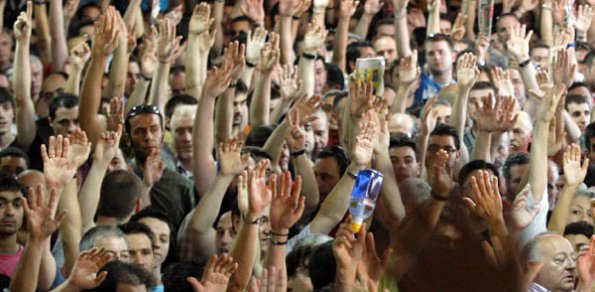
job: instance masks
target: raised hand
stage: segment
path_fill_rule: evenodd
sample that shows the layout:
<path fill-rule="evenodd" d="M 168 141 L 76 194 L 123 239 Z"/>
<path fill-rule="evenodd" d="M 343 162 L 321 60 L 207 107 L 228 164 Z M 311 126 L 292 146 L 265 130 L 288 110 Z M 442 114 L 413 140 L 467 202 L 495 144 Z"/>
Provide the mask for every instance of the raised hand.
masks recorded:
<path fill-rule="evenodd" d="M 89 157 L 91 149 L 91 144 L 88 140 L 86 133 L 82 129 L 78 128 L 73 133 L 69 135 L 70 146 L 67 157 L 69 161 L 75 165 L 77 169 L 85 163 Z"/>
<path fill-rule="evenodd" d="M 374 154 L 387 154 L 390 144 L 390 134 L 388 124 L 389 124 L 388 117 L 388 111 L 389 113 L 388 105 L 386 100 L 378 99 L 375 106 L 375 112 L 373 116 L 375 120 L 378 125 L 378 129 L 376 132 L 376 138 L 374 141 Z"/>
<path fill-rule="evenodd" d="M 124 125 L 124 109 L 125 111 L 124 99 L 120 97 L 114 97 L 110 100 L 110 104 L 108 109 L 106 113 L 107 131 L 117 131 L 119 125 Z"/>
<path fill-rule="evenodd" d="M 224 291 L 226 290 L 231 276 L 238 267 L 238 263 L 234 262 L 232 257 L 226 254 L 220 256 L 216 255 L 211 256 L 211 257 L 205 268 L 202 279 L 200 283 L 196 278 L 192 277 L 187 278 L 187 280 L 191 285 L 195 292 L 211 292 Z"/>
<path fill-rule="evenodd" d="M 351 17 L 355 12 L 359 3 L 359 1 L 349 0 L 339 0 L 339 18 L 347 19 Z"/>
<path fill-rule="evenodd" d="M 441 2 L 440 0 L 431 0 L 427 2 L 427 10 L 430 14 L 435 11 L 439 11 L 440 10 Z"/>
<path fill-rule="evenodd" d="M 302 182 L 301 177 L 297 176 L 295 182 L 292 181 L 290 172 L 286 171 L 279 176 L 280 186 L 277 191 L 276 179 L 271 179 L 271 183 L 272 199 L 270 211 L 270 222 L 272 230 L 275 234 L 287 234 L 289 230 L 302 216 L 305 206 L 305 197 L 300 195 Z"/>
<path fill-rule="evenodd" d="M 75 69 L 81 71 L 84 67 L 87 61 L 90 59 L 91 55 L 91 50 L 89 46 L 84 42 L 80 42 L 70 50 L 70 53 L 69 58 L 70 62 Z"/>
<path fill-rule="evenodd" d="M 417 63 L 417 50 L 414 50 L 411 55 L 401 58 L 398 69 L 399 74 L 397 82 L 399 87 L 400 86 L 410 87 L 415 81 L 419 79 L 421 72 L 421 70 Z"/>
<path fill-rule="evenodd" d="M 308 29 L 305 36 L 302 44 L 304 52 L 314 53 L 320 48 L 324 45 L 328 31 L 324 29 L 321 25 L 317 24 L 315 20 L 314 20 L 308 25 Z"/>
<path fill-rule="evenodd" d="M 510 39 L 507 41 L 506 46 L 508 51 L 519 63 L 529 59 L 529 42 L 533 33 L 533 31 L 526 32 L 526 27 L 523 23 L 523 25 L 516 25 L 511 31 Z"/>
<path fill-rule="evenodd" d="M 476 175 L 471 177 L 471 186 L 474 194 L 474 198 L 464 197 L 463 199 L 466 205 L 472 213 L 482 218 L 491 224 L 499 222 L 504 222 L 502 210 L 502 199 L 500 195 L 497 175 L 490 182 L 490 172 L 485 170 L 479 170 Z"/>
<path fill-rule="evenodd" d="M 510 79 L 508 70 L 504 70 L 500 67 L 495 67 L 491 69 L 491 73 L 494 84 L 498 91 L 498 95 L 503 96 L 514 96 L 514 89 L 512 83 Z"/>
<path fill-rule="evenodd" d="M 459 86 L 463 88 L 470 89 L 478 78 L 480 72 L 476 65 L 477 57 L 470 53 L 465 53 L 460 59 L 457 65 L 457 79 Z"/>
<path fill-rule="evenodd" d="M 118 46 L 120 39 L 120 31 L 117 25 L 117 12 L 113 6 L 109 6 L 105 13 L 100 16 L 98 21 L 95 22 L 95 33 L 93 36 L 92 53 L 93 57 L 101 57 L 106 58 L 113 53 Z"/>
<path fill-rule="evenodd" d="M 464 37 L 466 30 L 466 21 L 468 20 L 468 16 L 464 14 L 460 13 L 459 13 L 452 27 L 451 34 L 451 38 L 455 41 L 460 41 Z"/>
<path fill-rule="evenodd" d="M 373 233 L 369 232 L 366 237 L 366 243 L 362 258 L 361 263 L 358 267 L 358 272 L 363 278 L 368 280 L 368 285 L 369 291 L 378 291 L 378 284 L 383 275 L 384 275 L 389 262 L 390 257 L 393 251 L 391 248 L 386 249 L 382 255 L 382 258 L 379 257 L 376 250 L 375 242 Z"/>
<path fill-rule="evenodd" d="M 157 51 L 156 36 L 151 33 L 156 30 L 150 29 L 145 35 L 143 39 L 143 47 L 140 54 L 140 69 L 141 73 L 144 78 L 152 78 L 153 74 L 158 62 L 157 57 Z"/>
<path fill-rule="evenodd" d="M 193 13 L 189 23 L 188 33 L 193 35 L 197 35 L 209 30 L 214 21 L 211 16 L 210 6 L 206 2 L 202 2 L 196 5 L 195 5 Z"/>
<path fill-rule="evenodd" d="M 528 202 L 528 197 L 531 191 L 531 187 L 529 182 L 516 196 L 513 202 L 512 210 L 510 213 L 510 218 L 508 226 L 513 231 L 519 231 L 524 229 L 532 222 L 539 212 L 539 208 L 535 208 L 529 209 Z"/>
<path fill-rule="evenodd" d="M 248 163 L 249 156 L 246 154 L 241 156 L 241 149 L 244 144 L 243 142 L 237 139 L 233 139 L 224 142 L 220 142 L 218 148 L 218 157 L 220 164 L 220 173 L 225 176 L 229 176 L 234 177 L 239 174 L 247 167 Z"/>
<path fill-rule="evenodd" d="M 306 144 L 305 139 L 306 133 L 300 125 L 300 119 L 298 110 L 294 109 L 289 112 L 287 116 L 287 120 L 289 125 L 288 133 L 286 139 L 290 151 L 299 151 L 305 149 Z"/>
<path fill-rule="evenodd" d="M 280 57 L 279 40 L 280 39 L 278 35 L 271 32 L 269 36 L 269 42 L 265 44 L 264 48 L 260 51 L 260 59 L 257 66 L 258 70 L 263 74 L 270 74 L 273 69 L 278 62 Z"/>
<path fill-rule="evenodd" d="M 41 152 L 44 168 L 44 176 L 48 188 L 62 188 L 73 178 L 77 170 L 77 164 L 69 160 L 70 154 L 70 142 L 68 138 L 63 138 L 62 134 L 57 136 L 50 136 L 48 148 L 46 145 L 41 145 Z"/>
<path fill-rule="evenodd" d="M 122 132 L 122 125 L 120 124 L 115 131 L 109 131 L 103 132 L 99 138 L 95 147 L 94 154 L 94 161 L 98 163 L 104 163 L 105 165 L 109 164 L 111 160 L 115 157 L 119 148 L 119 144 Z"/>
<path fill-rule="evenodd" d="M 349 223 L 342 223 L 339 228 L 332 246 L 338 268 L 351 269 L 355 269 L 362 258 L 364 251 L 366 248 L 366 233 L 365 222 L 362 226 L 356 239 L 355 233 Z"/>
<path fill-rule="evenodd" d="M 579 4 L 576 18 L 574 22 L 574 27 L 576 31 L 577 34 L 585 34 L 591 25 L 591 23 L 593 16 L 593 10 L 591 6 L 587 5 L 580 5 Z"/>
<path fill-rule="evenodd" d="M 354 163 L 359 166 L 364 168 L 369 166 L 373 155 L 374 142 L 376 138 L 376 133 L 378 129 L 378 125 L 376 123 L 375 113 L 372 111 L 365 113 L 359 123 L 360 132 L 355 138 L 351 151 L 351 158 Z"/>
<path fill-rule="evenodd" d="M 108 262 L 111 260 L 111 255 L 104 250 L 96 247 L 89 250 L 81 252 L 73 267 L 72 271 L 67 281 L 68 284 L 72 285 L 80 290 L 92 289 L 97 287 L 104 281 L 107 276 L 107 272 L 105 271 L 98 273 L 101 268 Z"/>
<path fill-rule="evenodd" d="M 409 0 L 392 0 L 395 12 L 397 12 L 401 13 L 405 11 L 409 2 Z"/>
<path fill-rule="evenodd" d="M 221 68 L 215 67 L 208 71 L 207 77 L 203 85 L 203 89 L 202 96 L 208 98 L 215 98 L 223 93 L 228 88 L 231 81 L 231 74 L 233 69 L 233 65 L 229 62 L 226 59 L 221 66 Z"/>
<path fill-rule="evenodd" d="M 65 20 L 66 19 L 72 19 L 76 13 L 77 9 L 78 10 L 80 0 L 67 0 L 65 4 L 64 5 L 63 12 Z"/>
<path fill-rule="evenodd" d="M 516 122 L 518 115 L 514 113 L 515 109 L 515 98 L 511 96 L 504 97 L 500 96 L 496 97 L 494 103 L 494 98 L 489 95 L 483 98 L 483 102 L 481 104 L 477 101 L 475 101 L 476 112 L 473 117 L 480 131 L 491 132 L 506 132 L 512 129 L 512 128 Z"/>
<path fill-rule="evenodd" d="M 301 0 L 282 0 L 280 1 L 279 2 L 279 14 L 284 17 L 293 17 L 297 12 L 300 8 L 301 4 Z"/>
<path fill-rule="evenodd" d="M 576 263 L 578 272 L 579 283 L 586 286 L 591 287 L 593 279 L 595 279 L 595 237 L 591 237 L 589 244 L 587 249 L 582 252 L 579 256 Z M 590 291 L 592 289 L 586 289 L 586 291 Z"/>
<path fill-rule="evenodd" d="M 232 64 L 231 81 L 236 82 L 240 78 L 245 66 L 245 45 L 241 44 L 237 41 L 229 43 L 229 45 L 225 50 L 224 55 L 227 60 Z"/>
<path fill-rule="evenodd" d="M 255 23 L 260 24 L 264 24 L 265 13 L 263 4 L 263 0 L 246 0 L 241 4 L 240 8 L 243 14 L 249 18 Z"/>
<path fill-rule="evenodd" d="M 264 28 L 258 26 L 255 30 L 249 31 L 247 35 L 246 54 L 246 62 L 251 64 L 255 66 L 259 62 L 260 58 L 260 53 L 264 46 L 266 42 L 267 32 Z"/>
<path fill-rule="evenodd" d="M 159 28 L 157 32 L 157 54 L 159 62 L 164 63 L 171 63 L 181 52 L 183 48 L 180 43 L 182 36 L 176 37 L 176 28 L 173 22 L 168 19 L 164 19 L 158 22 L 158 26 Z"/>
<path fill-rule="evenodd" d="M 152 149 L 147 156 L 144 164 L 143 175 L 143 181 L 144 185 L 150 188 L 156 184 L 161 179 L 165 166 L 163 159 L 161 157 L 160 151 L 156 149 Z"/>
<path fill-rule="evenodd" d="M 28 199 L 23 199 L 23 207 L 27 224 L 29 240 L 44 241 L 48 239 L 60 226 L 67 212 L 62 211 L 54 217 L 53 213 L 56 209 L 59 198 L 59 194 L 55 188 L 50 188 L 50 197 L 47 204 L 45 202 L 43 196 L 43 188 L 41 184 L 38 184 L 34 189 L 30 188 L 28 191 Z"/>
<path fill-rule="evenodd" d="M 422 114 L 421 118 L 422 124 L 421 123 L 423 133 L 429 134 L 432 130 L 433 131 L 435 127 L 437 122 L 437 118 L 438 114 L 436 110 L 432 109 L 437 100 L 438 96 L 438 95 L 435 96 L 427 100 L 423 107 Z"/>
<path fill-rule="evenodd" d="M 322 106 L 322 97 L 318 96 L 314 96 L 310 98 L 307 97 L 307 95 L 303 95 L 294 105 L 291 110 L 295 109 L 299 115 L 300 126 L 301 125 L 311 122 L 313 119 L 312 115 L 318 111 Z"/>
<path fill-rule="evenodd" d="M 539 105 L 537 110 L 536 119 L 538 119 L 549 123 L 553 119 L 558 105 L 566 89 L 565 85 L 555 85 L 547 90 L 542 97 Z"/>
<path fill-rule="evenodd" d="M 281 96 L 284 102 L 291 103 L 298 98 L 301 90 L 302 83 L 297 73 L 298 71 L 296 67 L 287 64 L 283 66 L 283 71 L 280 75 L 279 84 Z"/>
<path fill-rule="evenodd" d="M 445 150 L 441 149 L 435 154 L 435 160 L 430 162 L 430 166 L 428 170 L 428 183 L 431 187 L 433 192 L 440 196 L 444 198 L 448 197 L 450 192 L 454 185 L 452 179 L 452 175 L 447 168 L 447 163 L 449 158 L 449 154 Z"/>
<path fill-rule="evenodd" d="M 127 36 L 127 55 L 131 55 L 135 49 L 137 45 L 137 30 L 136 25 L 133 25 L 127 28 L 122 20 L 122 27 L 125 28 L 128 33 Z"/>
<path fill-rule="evenodd" d="M 589 164 L 589 159 L 585 158 L 581 167 L 581 148 L 576 144 L 571 144 L 564 153 L 563 162 L 563 167 L 566 185 L 573 186 L 577 186 L 584 182 Z"/>
<path fill-rule="evenodd" d="M 33 4 L 30 0 L 27 3 L 27 8 L 26 12 L 21 12 L 17 19 L 17 20 L 14 24 L 14 32 L 15 38 L 18 42 L 27 44 L 23 42 L 29 42 L 31 37 L 32 24 L 33 24 L 32 16 L 33 10 L 32 6 Z"/>
<path fill-rule="evenodd" d="M 324 10 L 328 6 L 329 0 L 313 0 L 313 7 L 316 11 L 316 9 Z"/>
<path fill-rule="evenodd" d="M 485 62 L 487 57 L 488 51 L 490 44 L 490 40 L 488 36 L 482 33 L 481 34 L 480 33 L 475 41 L 476 50 L 477 50 L 478 61 L 482 61 Z"/>
<path fill-rule="evenodd" d="M 271 188 L 272 190 L 271 182 L 276 180 L 276 175 L 274 174 L 269 177 L 269 185 L 266 184 L 267 174 L 267 170 L 270 166 L 270 161 L 265 159 L 257 164 L 250 178 L 248 189 L 247 211 L 242 215 L 252 223 L 263 216 L 271 201 Z"/>
<path fill-rule="evenodd" d="M 165 18 L 169 20 L 176 26 L 181 22 L 183 14 L 183 8 L 181 4 L 180 4 L 169 11 L 164 17 Z"/>
<path fill-rule="evenodd" d="M 364 5 L 364 14 L 370 15 L 371 16 L 375 15 L 379 12 L 380 12 L 384 5 L 384 2 L 382 2 L 378 0 L 367 0 Z"/>
<path fill-rule="evenodd" d="M 569 87 L 573 82 L 576 69 L 576 64 L 571 64 L 569 53 L 566 49 L 563 49 L 558 51 L 554 59 L 552 67 L 553 76 L 553 80 L 555 85 L 563 85 Z"/>
<path fill-rule="evenodd" d="M 351 117 L 357 119 L 361 117 L 364 113 L 373 108 L 373 106 L 375 99 L 373 95 L 373 86 L 371 81 L 367 82 L 357 81 L 355 76 L 351 75 L 349 82 L 349 97 L 351 101 L 350 106 L 350 113 Z"/>

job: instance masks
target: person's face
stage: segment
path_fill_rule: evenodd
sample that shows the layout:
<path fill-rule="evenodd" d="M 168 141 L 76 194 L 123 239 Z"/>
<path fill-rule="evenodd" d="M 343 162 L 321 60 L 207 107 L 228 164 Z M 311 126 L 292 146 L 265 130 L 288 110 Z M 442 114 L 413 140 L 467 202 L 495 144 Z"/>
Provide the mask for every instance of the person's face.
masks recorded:
<path fill-rule="evenodd" d="M 375 56 L 376 54 L 373 48 L 371 47 L 366 46 L 362 46 L 360 49 L 360 58 L 371 58 Z"/>
<path fill-rule="evenodd" d="M 150 238 L 144 233 L 127 234 L 126 236 L 126 240 L 128 247 L 128 251 L 130 256 L 131 262 L 141 267 L 147 271 L 152 272 L 154 265 L 154 260 L 153 247 Z"/>
<path fill-rule="evenodd" d="M 81 20 L 97 20 L 99 17 L 101 13 L 100 9 L 97 8 L 99 7 L 89 6 L 87 7 L 85 7 L 81 12 Z"/>
<path fill-rule="evenodd" d="M 593 220 L 591 216 L 590 202 L 591 200 L 589 197 L 581 195 L 575 195 L 571 203 L 570 208 L 570 212 L 566 224 L 574 223 L 581 221 L 585 221 L 593 225 Z"/>
<path fill-rule="evenodd" d="M 434 106 L 433 110 L 434 109 L 437 113 L 437 122 L 440 123 L 447 124 L 451 121 L 450 120 L 452 109 L 450 106 L 449 106 L 441 104 Z"/>
<path fill-rule="evenodd" d="M 320 94 L 322 94 L 327 80 L 327 72 L 324 63 L 324 61 L 318 58 L 315 62 L 315 93 Z"/>
<path fill-rule="evenodd" d="M 455 163 L 459 160 L 460 156 L 459 152 L 456 148 L 455 142 L 453 137 L 449 135 L 441 136 L 443 135 L 430 135 L 426 156 L 427 157 L 426 164 L 427 168 L 434 160 L 435 162 L 437 152 L 441 149 L 446 151 L 449 155 L 447 166 L 449 170 L 453 169 Z"/>
<path fill-rule="evenodd" d="M 64 88 L 66 84 L 66 80 L 62 76 L 57 74 L 53 74 L 49 76 L 41 83 L 41 77 L 42 73 L 40 68 L 39 71 L 39 75 L 40 87 L 37 92 L 40 94 L 39 102 L 49 105 L 52 99 L 59 94 L 64 92 Z M 34 90 L 33 87 L 36 87 L 35 80 L 32 80 L 32 91 Z M 32 62 L 32 71 L 34 66 Z"/>
<path fill-rule="evenodd" d="M 163 132 L 159 116 L 156 114 L 141 114 L 130 119 L 130 131 L 132 146 L 136 154 L 141 158 L 146 158 L 152 150 L 160 151 L 163 140 Z"/>
<path fill-rule="evenodd" d="M 446 41 L 434 41 L 432 42 L 426 42 L 425 48 L 426 60 L 432 75 L 442 75 L 450 71 L 452 71 L 453 61 L 455 58 L 454 53 L 451 49 Z"/>
<path fill-rule="evenodd" d="M 440 33 L 447 35 L 451 35 L 452 31 L 452 23 L 449 21 L 445 19 L 440 19 L 439 25 L 440 29 Z"/>
<path fill-rule="evenodd" d="M 336 161 L 334 157 L 326 157 L 324 158 L 318 158 L 315 163 L 314 168 L 314 172 L 318 186 L 321 198 L 325 198 L 339 181 L 340 177 L 339 169 Z"/>
<path fill-rule="evenodd" d="M 307 122 L 304 126 L 305 138 L 305 149 L 307 154 L 311 154 L 313 151 L 315 143 L 315 139 L 314 132 L 312 128 L 312 124 Z"/>
<path fill-rule="evenodd" d="M 140 70 L 139 65 L 138 63 L 134 61 L 130 61 L 128 64 L 128 70 L 126 82 L 125 87 L 125 94 L 129 97 L 132 93 L 140 78 Z"/>
<path fill-rule="evenodd" d="M 528 170 L 529 166 L 528 164 L 517 164 L 510 167 L 510 182 L 508 182 L 508 191 L 511 196 L 511 197 L 517 194 L 520 190 L 520 185 L 523 177 L 526 171 Z"/>
<path fill-rule="evenodd" d="M 231 26 L 231 30 L 229 34 L 230 37 L 237 37 L 241 35 L 242 34 L 247 34 L 250 30 L 250 24 L 247 20 L 243 20 L 241 21 L 237 21 L 232 23 Z"/>
<path fill-rule="evenodd" d="M 414 150 L 410 147 L 393 147 L 389 149 L 389 153 L 397 182 L 403 181 L 408 178 L 416 178 L 420 176 L 420 166 L 416 159 Z"/>
<path fill-rule="evenodd" d="M 468 115 L 471 117 L 475 116 L 475 115 L 477 111 L 476 105 L 476 101 L 480 106 L 483 104 L 483 98 L 487 96 L 489 96 L 494 93 L 493 90 L 489 89 L 476 89 L 470 91 L 468 101 Z"/>
<path fill-rule="evenodd" d="M 568 103 L 567 108 L 568 112 L 573 120 L 578 126 L 582 132 L 584 132 L 591 119 L 591 108 L 588 103 L 573 103 Z"/>
<path fill-rule="evenodd" d="M 217 224 L 216 237 L 216 242 L 215 240 L 217 254 L 229 253 L 231 249 L 234 240 L 237 234 L 233 227 L 232 216 L 231 212 L 225 212 L 221 217 Z"/>
<path fill-rule="evenodd" d="M 100 248 L 105 250 L 106 254 L 112 255 L 112 260 L 117 260 L 125 262 L 130 262 L 130 258 L 128 250 L 128 246 L 125 238 L 123 238 L 112 236 L 108 236 L 106 237 L 102 237 L 96 240 L 96 247 Z"/>
<path fill-rule="evenodd" d="M 24 212 L 22 203 L 24 198 L 20 191 L 2 191 L 0 194 L 0 236 L 4 237 L 14 235 L 21 227 L 23 222 Z"/>
<path fill-rule="evenodd" d="M 169 82 L 172 92 L 173 95 L 182 94 L 185 90 L 185 73 L 183 72 L 179 72 L 177 73 L 172 75 Z"/>
<path fill-rule="evenodd" d="M 519 114 L 516 122 L 510 134 L 511 141 L 510 144 L 510 153 L 523 152 L 527 153 L 528 151 L 531 140 L 532 125 L 529 116 L 524 114 Z"/>
<path fill-rule="evenodd" d="M 377 27 L 377 36 L 385 36 L 394 37 L 395 33 L 395 29 L 394 25 L 390 24 L 384 24 Z"/>
<path fill-rule="evenodd" d="M 194 117 L 191 115 L 186 115 L 174 114 L 171 121 L 173 134 L 173 140 L 175 149 L 177 154 L 181 160 L 187 160 L 192 159 L 193 155 L 192 140 L 192 136 Z"/>
<path fill-rule="evenodd" d="M 283 171 L 288 171 L 289 169 L 290 155 L 290 151 L 288 146 L 287 143 L 283 143 L 279 161 L 279 166 L 282 170 Z"/>
<path fill-rule="evenodd" d="M 7 134 L 5 133 L 10 133 L 12 124 L 14 119 L 14 110 L 12 105 L 9 101 L 4 103 L 0 104 L 0 135 Z"/>
<path fill-rule="evenodd" d="M 146 292 L 147 290 L 146 286 L 144 285 L 137 285 L 121 283 L 117 283 L 116 288 L 116 292 Z"/>
<path fill-rule="evenodd" d="M 589 149 L 588 153 L 591 161 L 595 161 L 595 137 L 591 137 L 587 144 Z"/>
<path fill-rule="evenodd" d="M 525 86 L 519 71 L 515 69 L 508 69 L 509 75 L 509 77 L 513 86 L 514 94 L 521 107 L 524 106 L 524 105 L 526 101 L 526 97 Z"/>
<path fill-rule="evenodd" d="M 571 243 L 574 248 L 575 253 L 579 254 L 582 251 L 588 248 L 589 244 L 589 238 L 582 234 L 568 234 L 563 236 Z"/>
<path fill-rule="evenodd" d="M 0 66 L 4 67 L 8 67 L 10 63 L 11 55 L 12 40 L 11 36 L 1 31 L 0 36 Z"/>
<path fill-rule="evenodd" d="M 550 235 L 540 240 L 538 249 L 539 248 L 543 256 L 541 259 L 544 265 L 536 277 L 534 281 L 550 291 L 573 291 L 575 282 L 575 271 L 576 269 L 574 248 L 568 240 L 559 235 Z"/>
<path fill-rule="evenodd" d="M 327 117 L 319 117 L 317 119 L 311 122 L 311 126 L 313 131 L 314 137 L 314 147 L 312 151 L 312 154 L 314 157 L 327 146 L 328 142 L 328 133 L 329 135 Z"/>
<path fill-rule="evenodd" d="M 547 69 L 549 65 L 549 49 L 541 47 L 537 47 L 539 48 L 534 48 L 531 52 L 530 57 L 532 62 L 537 65 L 541 68 L 547 70 Z"/>
<path fill-rule="evenodd" d="M 510 39 L 510 35 L 513 28 L 519 23 L 517 19 L 513 17 L 502 17 L 497 23 L 497 27 L 498 39 L 501 44 L 506 44 L 506 42 Z"/>
<path fill-rule="evenodd" d="M 151 230 L 155 236 L 154 241 L 154 247 L 153 251 L 155 268 L 159 266 L 164 262 L 168 255 L 170 247 L 170 241 L 171 231 L 167 223 L 160 220 L 156 218 L 150 217 L 144 217 L 138 221 L 148 226 Z"/>
<path fill-rule="evenodd" d="M 395 40 L 392 37 L 386 36 L 385 37 L 381 37 L 377 39 L 374 43 L 374 49 L 376 52 L 377 56 L 381 56 L 385 58 L 386 64 L 389 64 L 397 58 L 397 49 Z"/>
<path fill-rule="evenodd" d="M 233 127 L 240 127 L 244 119 L 244 113 L 246 112 L 247 104 L 246 105 L 247 99 L 247 95 L 243 93 L 241 94 L 237 94 L 234 100 L 234 108 L 233 123 Z"/>
<path fill-rule="evenodd" d="M 0 159 L 0 168 L 4 171 L 13 175 L 14 176 L 16 176 L 27 169 L 27 166 L 26 161 L 24 158 L 16 156 L 5 156 L 1 158 Z"/>
<path fill-rule="evenodd" d="M 79 129 L 78 106 L 71 108 L 61 107 L 56 110 L 55 114 L 55 118 L 51 120 L 52 127 L 56 135 L 61 135 L 66 136 L 70 134 Z"/>
<path fill-rule="evenodd" d="M 558 187 L 557 189 L 557 184 L 559 176 L 559 171 L 557 166 L 554 161 L 549 161 L 548 164 L 548 177 L 547 186 L 548 198 L 550 205 L 551 206 L 555 206 L 559 191 Z"/>

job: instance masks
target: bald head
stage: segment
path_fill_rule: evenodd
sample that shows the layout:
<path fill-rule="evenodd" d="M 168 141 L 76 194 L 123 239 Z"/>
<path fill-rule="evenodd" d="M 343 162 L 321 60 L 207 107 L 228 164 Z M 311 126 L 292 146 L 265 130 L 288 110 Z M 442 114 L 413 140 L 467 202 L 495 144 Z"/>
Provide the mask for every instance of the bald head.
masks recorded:
<path fill-rule="evenodd" d="M 544 233 L 537 236 L 528 243 L 523 250 L 522 257 L 523 262 L 526 266 L 530 263 L 542 262 L 544 265 L 536 277 L 534 282 L 544 287 L 549 291 L 573 291 L 574 287 L 576 266 L 574 249 L 571 243 L 561 235 L 552 233 Z"/>
<path fill-rule="evenodd" d="M 45 187 L 45 181 L 44 174 L 41 172 L 37 170 L 25 170 L 17 176 L 18 181 L 24 186 L 27 188 L 33 188 L 40 184 Z"/>
<path fill-rule="evenodd" d="M 402 133 L 406 134 L 412 138 L 415 126 L 415 121 L 410 115 L 402 113 L 393 113 L 389 118 L 389 131 L 392 135 L 392 133 Z"/>

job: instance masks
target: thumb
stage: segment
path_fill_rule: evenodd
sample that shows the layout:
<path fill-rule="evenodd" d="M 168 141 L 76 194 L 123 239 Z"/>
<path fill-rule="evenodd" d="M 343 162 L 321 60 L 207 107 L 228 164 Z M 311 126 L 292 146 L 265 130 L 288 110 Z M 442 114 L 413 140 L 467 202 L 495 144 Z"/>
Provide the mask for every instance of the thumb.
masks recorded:
<path fill-rule="evenodd" d="M 205 288 L 196 278 L 192 277 L 188 277 L 187 280 L 188 284 L 189 282 L 195 292 L 199 292 L 204 290 Z"/>

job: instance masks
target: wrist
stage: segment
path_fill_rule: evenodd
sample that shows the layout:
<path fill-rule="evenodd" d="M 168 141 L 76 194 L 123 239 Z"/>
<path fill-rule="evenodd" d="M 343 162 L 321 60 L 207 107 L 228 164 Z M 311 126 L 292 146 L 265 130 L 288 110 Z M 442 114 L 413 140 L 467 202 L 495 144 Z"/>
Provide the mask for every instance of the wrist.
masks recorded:
<path fill-rule="evenodd" d="M 244 215 L 241 216 L 242 222 L 248 225 L 260 225 L 262 218 L 261 214 L 256 213 L 252 213 L 248 212 L 249 213 L 244 216 Z"/>
<path fill-rule="evenodd" d="M 31 233 L 30 232 L 28 237 L 27 244 L 27 245 L 33 247 L 31 248 L 36 248 L 43 249 L 43 247 L 48 241 L 50 237 L 38 236 L 31 235 Z"/>
<path fill-rule="evenodd" d="M 274 226 L 271 230 L 271 237 L 277 237 L 282 239 L 284 238 L 286 239 L 289 235 L 289 229 L 287 228 L 280 227 L 274 228 Z"/>

